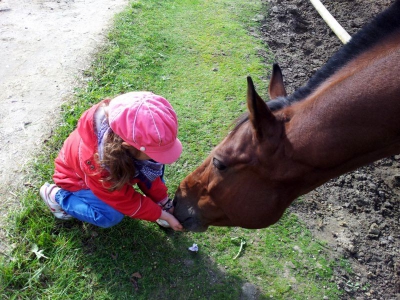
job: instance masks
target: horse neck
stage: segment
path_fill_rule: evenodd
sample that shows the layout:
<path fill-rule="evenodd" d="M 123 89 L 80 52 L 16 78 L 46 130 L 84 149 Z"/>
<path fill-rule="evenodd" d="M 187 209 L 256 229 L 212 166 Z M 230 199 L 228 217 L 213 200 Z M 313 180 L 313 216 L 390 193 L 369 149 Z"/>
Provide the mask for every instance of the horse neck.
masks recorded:
<path fill-rule="evenodd" d="M 307 181 L 306 188 L 302 193 L 307 192 L 332 178 L 374 161 L 400 152 L 400 85 L 398 81 L 400 77 L 400 36 L 399 34 L 389 43 L 375 48 L 348 64 L 323 84 L 305 100 L 281 111 L 282 118 L 289 119 L 285 126 L 287 142 L 285 151 L 296 164 L 303 165 L 298 175 L 303 181 Z"/>

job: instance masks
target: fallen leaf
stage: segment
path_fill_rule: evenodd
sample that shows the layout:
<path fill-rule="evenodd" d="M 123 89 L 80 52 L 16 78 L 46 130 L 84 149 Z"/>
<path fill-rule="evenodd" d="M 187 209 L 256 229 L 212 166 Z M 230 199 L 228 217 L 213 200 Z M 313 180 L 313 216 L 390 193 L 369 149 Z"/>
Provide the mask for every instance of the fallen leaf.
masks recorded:
<path fill-rule="evenodd" d="M 138 272 L 136 272 L 132 274 L 132 277 L 137 278 L 142 278 L 141 274 Z"/>
<path fill-rule="evenodd" d="M 49 257 L 46 257 L 43 253 L 44 250 L 39 250 L 38 246 L 35 244 L 34 244 L 31 250 L 31 252 L 35 253 L 35 254 L 38 260 L 39 259 L 42 257 L 47 259 Z"/>

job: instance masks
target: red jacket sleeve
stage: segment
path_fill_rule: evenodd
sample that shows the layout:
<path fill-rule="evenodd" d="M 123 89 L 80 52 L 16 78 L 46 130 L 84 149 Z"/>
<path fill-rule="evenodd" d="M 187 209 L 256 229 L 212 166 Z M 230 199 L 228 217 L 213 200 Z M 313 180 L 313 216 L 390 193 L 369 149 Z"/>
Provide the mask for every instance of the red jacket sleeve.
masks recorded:
<path fill-rule="evenodd" d="M 150 189 L 142 182 L 137 183 L 140 189 L 146 196 L 150 197 L 153 201 L 157 203 L 167 198 L 168 196 L 167 191 L 168 191 L 166 186 L 159 176 L 157 179 L 153 181 Z"/>
<path fill-rule="evenodd" d="M 143 195 L 135 190 L 132 185 L 125 185 L 122 189 L 111 192 L 105 187 L 100 187 L 101 183 L 100 184 L 96 175 L 93 179 L 90 176 L 86 179 L 86 183 L 96 196 L 103 201 L 120 212 L 132 218 L 152 221 L 156 221 L 161 215 L 161 207 L 156 204 L 150 197 Z"/>

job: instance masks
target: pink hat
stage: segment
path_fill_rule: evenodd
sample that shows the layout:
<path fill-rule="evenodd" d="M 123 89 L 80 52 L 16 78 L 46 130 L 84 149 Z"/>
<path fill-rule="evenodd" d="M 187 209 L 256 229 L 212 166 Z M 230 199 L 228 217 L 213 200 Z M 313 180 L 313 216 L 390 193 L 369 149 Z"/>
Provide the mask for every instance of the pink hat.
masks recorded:
<path fill-rule="evenodd" d="M 109 102 L 109 122 L 111 129 L 125 141 L 137 149 L 145 153 L 151 158 L 159 163 L 168 164 L 175 162 L 180 156 L 182 151 L 182 147 L 181 143 L 177 137 L 178 123 L 176 114 L 171 105 L 167 100 L 162 97 L 149 92 L 131 92 L 118 96 Z"/>

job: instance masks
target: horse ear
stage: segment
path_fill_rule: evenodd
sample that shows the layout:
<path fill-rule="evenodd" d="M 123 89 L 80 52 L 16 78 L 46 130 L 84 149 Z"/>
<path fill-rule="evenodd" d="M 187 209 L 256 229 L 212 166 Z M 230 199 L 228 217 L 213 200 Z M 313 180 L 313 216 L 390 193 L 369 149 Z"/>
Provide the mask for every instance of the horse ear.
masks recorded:
<path fill-rule="evenodd" d="M 283 76 L 280 68 L 278 64 L 276 63 L 274 64 L 273 65 L 273 69 L 271 79 L 270 78 L 269 90 L 270 100 L 275 99 L 279 97 L 286 97 L 287 93 L 284 86 L 283 80 Z"/>
<path fill-rule="evenodd" d="M 261 139 L 273 134 L 274 125 L 276 124 L 276 120 L 270 109 L 268 107 L 263 99 L 258 95 L 256 91 L 251 77 L 247 77 L 248 88 L 247 91 L 247 102 L 248 108 L 250 113 L 249 118 L 253 126 L 256 131 L 257 138 Z"/>

